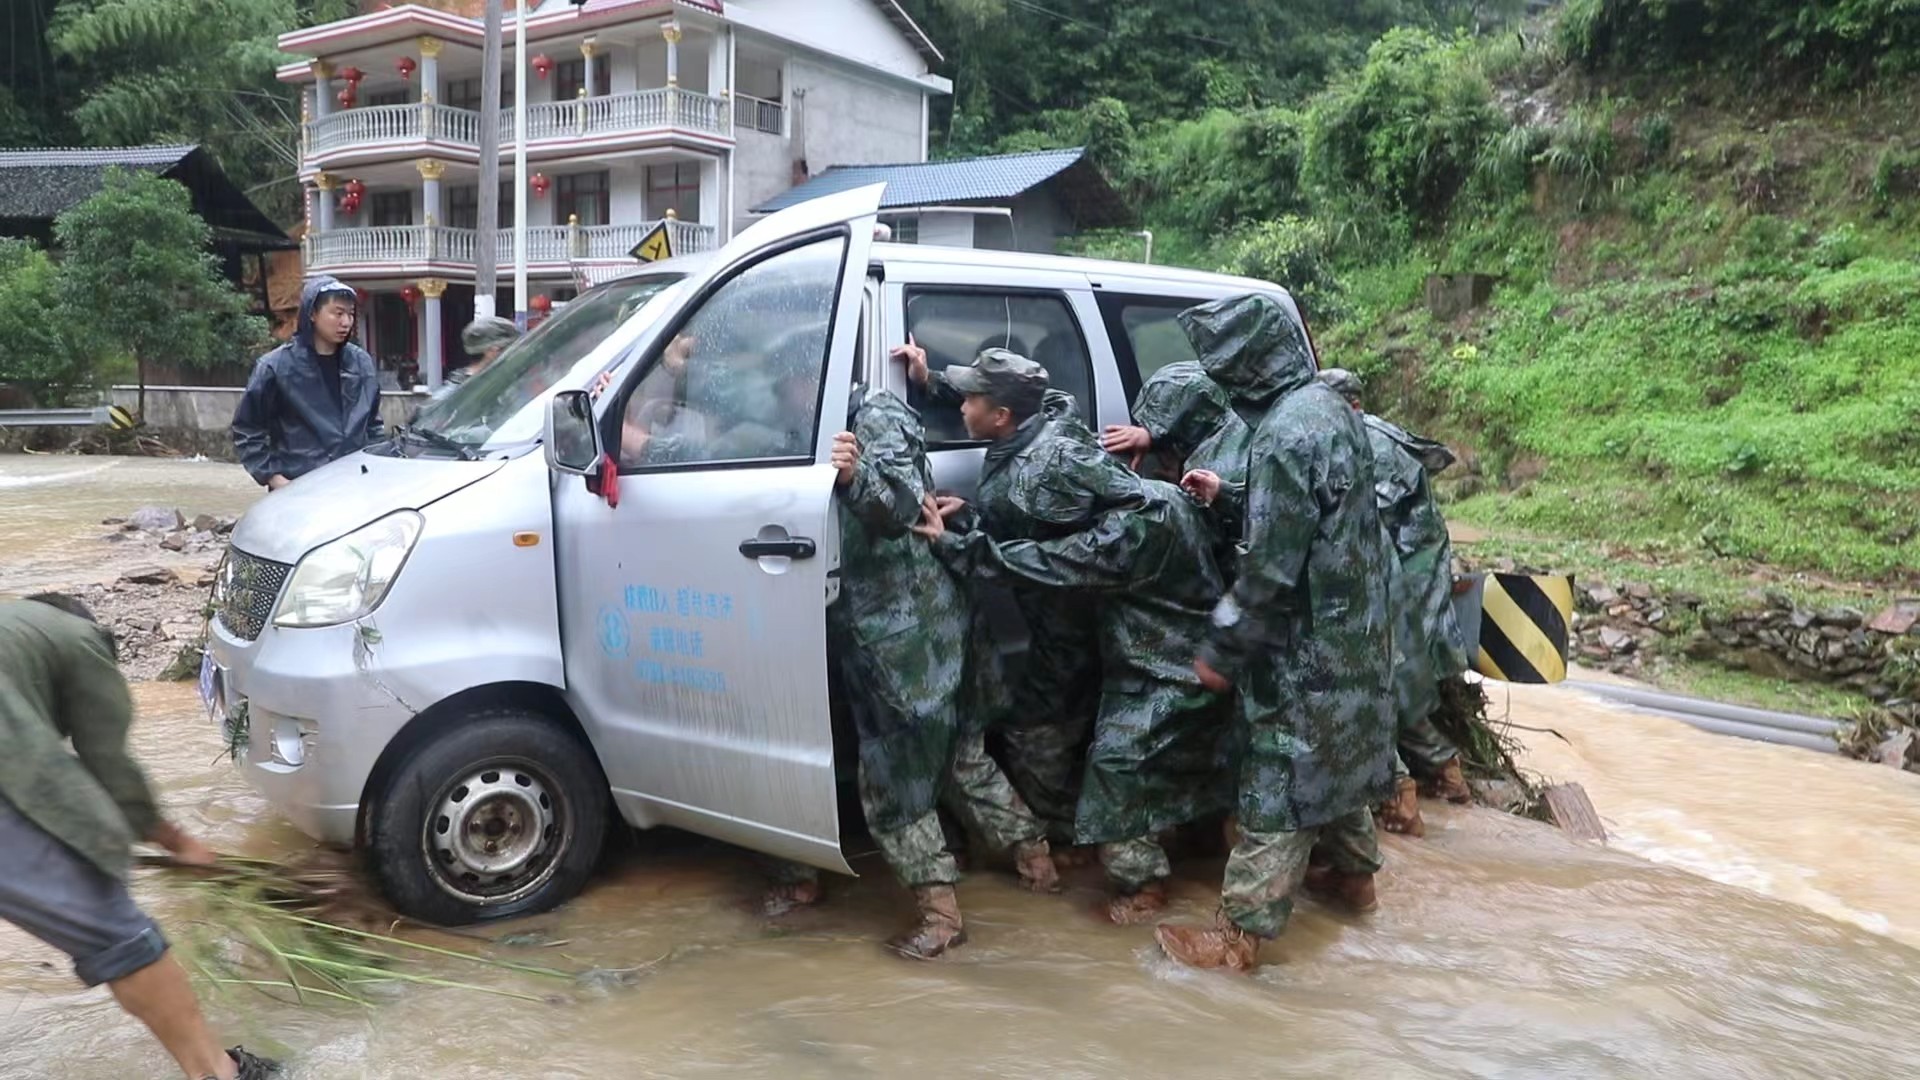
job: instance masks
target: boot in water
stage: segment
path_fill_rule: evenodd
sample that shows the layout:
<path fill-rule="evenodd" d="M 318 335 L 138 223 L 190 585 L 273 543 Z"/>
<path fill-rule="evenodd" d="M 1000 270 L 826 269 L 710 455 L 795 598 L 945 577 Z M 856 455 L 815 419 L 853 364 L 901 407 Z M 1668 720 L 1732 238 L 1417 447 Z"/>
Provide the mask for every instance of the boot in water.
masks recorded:
<path fill-rule="evenodd" d="M 1257 966 L 1260 941 L 1234 924 L 1223 915 L 1218 915 L 1213 926 L 1199 926 L 1162 923 L 1155 929 L 1155 937 L 1165 953 L 1174 960 L 1190 967 L 1205 969 L 1222 969 L 1244 973 L 1251 972 Z"/>
<path fill-rule="evenodd" d="M 1458 805 L 1465 805 L 1472 802 L 1473 794 L 1464 776 L 1460 759 L 1458 754 L 1441 766 L 1439 773 L 1431 782 L 1434 796 Z"/>
<path fill-rule="evenodd" d="M 817 905 L 823 899 L 823 888 L 818 880 L 777 884 L 769 887 L 762 899 L 762 914 L 769 918 L 781 917 L 801 908 Z"/>
<path fill-rule="evenodd" d="M 919 909 L 920 922 L 915 928 L 889 941 L 888 947 L 903 957 L 929 961 L 966 942 L 966 937 L 955 891 L 950 884 L 918 887 L 914 890 Z"/>
<path fill-rule="evenodd" d="M 1403 834 L 1418 838 L 1425 835 L 1424 825 L 1419 806 L 1418 784 L 1410 777 L 1401 777 L 1397 782 L 1394 796 L 1380 807 L 1378 817 L 1381 827 L 1390 833 Z"/>
<path fill-rule="evenodd" d="M 236 1068 L 236 1080 L 266 1080 L 281 1073 L 282 1069 L 278 1062 L 254 1054 L 239 1046 L 235 1046 L 226 1051 L 229 1058 L 234 1061 Z M 215 1080 L 211 1076 L 207 1080 Z"/>
<path fill-rule="evenodd" d="M 1043 838 L 1020 843 L 1014 850 L 1014 857 L 1021 884 L 1026 890 L 1037 893 L 1059 893 L 1062 889 L 1058 871 L 1051 853 L 1049 842 Z"/>
<path fill-rule="evenodd" d="M 1304 880 L 1305 889 L 1324 901 L 1355 914 L 1371 913 L 1379 908 L 1373 874 L 1343 873 L 1327 868 L 1315 867 L 1309 869 Z"/>
<path fill-rule="evenodd" d="M 1113 894 L 1102 909 L 1107 920 L 1116 925 L 1137 925 L 1153 921 L 1168 905 L 1167 883 L 1163 880 L 1155 880 L 1148 883 L 1135 892 Z"/>

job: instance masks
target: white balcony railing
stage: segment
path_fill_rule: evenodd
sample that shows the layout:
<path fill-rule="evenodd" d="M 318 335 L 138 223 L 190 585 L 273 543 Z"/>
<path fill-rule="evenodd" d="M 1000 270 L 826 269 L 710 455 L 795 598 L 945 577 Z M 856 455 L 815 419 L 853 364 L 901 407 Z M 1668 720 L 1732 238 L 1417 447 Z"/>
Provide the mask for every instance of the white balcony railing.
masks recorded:
<path fill-rule="evenodd" d="M 746 95 L 735 95 L 733 112 L 735 129 L 757 131 L 774 135 L 785 135 L 783 104 Z"/>
<path fill-rule="evenodd" d="M 584 98 L 569 102 L 538 103 L 528 107 L 528 139 L 534 141 L 616 135 L 677 128 L 723 135 L 730 133 L 735 115 L 749 115 L 764 121 L 759 109 L 728 109 L 723 99 L 676 88 L 662 88 L 617 95 Z M 391 143 L 431 141 L 478 149 L 478 112 L 425 103 L 368 107 L 339 111 L 307 123 L 307 153 L 313 155 Z M 503 109 L 500 124 L 503 146 L 511 146 L 514 128 L 514 109 Z M 780 106 L 761 102 L 771 108 L 776 133 L 780 130 Z"/>
<path fill-rule="evenodd" d="M 439 226 L 344 227 L 312 235 L 308 242 L 309 268 L 388 264 L 417 267 L 428 263 L 473 265 L 477 230 Z M 549 264 L 626 259 L 631 251 L 659 222 L 593 226 L 541 226 L 528 229 L 528 262 Z M 711 226 L 671 220 L 665 222 L 671 235 L 675 255 L 713 250 L 717 243 L 717 231 Z M 500 229 L 496 254 L 503 267 L 514 261 L 513 229 Z"/>
<path fill-rule="evenodd" d="M 404 142 L 433 141 L 465 146 L 477 146 L 478 115 L 471 111 L 430 104 L 407 104 L 350 109 L 308 122 L 308 152 L 312 154 L 326 153 L 355 147 Z"/>

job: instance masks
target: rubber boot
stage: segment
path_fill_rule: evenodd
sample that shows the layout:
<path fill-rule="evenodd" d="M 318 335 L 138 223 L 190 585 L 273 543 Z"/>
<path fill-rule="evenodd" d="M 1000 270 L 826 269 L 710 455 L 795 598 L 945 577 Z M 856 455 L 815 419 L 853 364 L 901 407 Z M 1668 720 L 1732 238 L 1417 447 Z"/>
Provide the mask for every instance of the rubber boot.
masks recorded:
<path fill-rule="evenodd" d="M 818 880 L 771 885 L 763 896 L 762 905 L 762 915 L 771 918 L 784 916 L 799 908 L 817 905 L 823 899 L 823 888 Z"/>
<path fill-rule="evenodd" d="M 1187 966 L 1205 969 L 1222 969 L 1244 973 L 1251 972 L 1257 966 L 1260 941 L 1226 919 L 1224 915 L 1218 915 L 1213 926 L 1190 926 L 1164 923 L 1155 928 L 1155 937 L 1165 953 L 1174 960 Z"/>
<path fill-rule="evenodd" d="M 915 887 L 915 895 L 919 910 L 920 922 L 913 929 L 889 941 L 888 947 L 904 957 L 922 960 L 930 960 L 966 942 L 966 937 L 955 890 L 950 884 Z"/>
<path fill-rule="evenodd" d="M 237 1080 L 264 1080 L 280 1074 L 281 1068 L 278 1062 L 251 1053 L 238 1045 L 229 1049 L 227 1053 L 237 1066 Z"/>
<path fill-rule="evenodd" d="M 1364 914 L 1376 911 L 1379 907 L 1373 874 L 1339 872 L 1326 867 L 1309 867 L 1303 883 L 1306 890 L 1326 902 L 1355 914 Z"/>
<path fill-rule="evenodd" d="M 1037 893 L 1059 893 L 1062 888 L 1057 867 L 1053 859 L 1048 841 L 1041 838 L 1018 844 L 1013 851 L 1021 885 L 1029 891 Z"/>
<path fill-rule="evenodd" d="M 1390 833 L 1403 834 L 1418 838 L 1425 835 L 1424 825 L 1419 806 L 1418 784 L 1410 777 L 1401 777 L 1397 782 L 1394 796 L 1380 807 L 1378 817 L 1381 827 Z"/>
<path fill-rule="evenodd" d="M 1435 796 L 1454 804 L 1463 805 L 1471 803 L 1473 797 L 1463 773 L 1460 759 L 1457 755 L 1443 764 L 1433 782 L 1433 792 Z"/>
<path fill-rule="evenodd" d="M 1168 905 L 1167 885 L 1164 879 L 1146 883 L 1138 891 L 1111 895 L 1103 908 L 1106 919 L 1116 925 L 1136 925 L 1153 921 Z"/>

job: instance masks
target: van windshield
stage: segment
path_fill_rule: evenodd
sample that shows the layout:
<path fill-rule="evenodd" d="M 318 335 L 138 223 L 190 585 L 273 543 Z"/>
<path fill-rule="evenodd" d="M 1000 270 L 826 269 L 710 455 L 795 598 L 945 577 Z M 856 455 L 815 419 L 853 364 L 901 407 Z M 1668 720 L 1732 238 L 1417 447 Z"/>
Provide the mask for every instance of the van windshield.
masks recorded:
<path fill-rule="evenodd" d="M 526 407 L 568 375 L 572 368 L 657 295 L 682 278 L 683 274 L 655 274 L 618 279 L 582 294 L 506 350 L 485 370 L 435 396 L 419 409 L 410 427 L 433 443 L 458 444 L 461 449 L 476 450 L 504 431 Z M 529 428 L 527 438 L 538 432 Z"/>

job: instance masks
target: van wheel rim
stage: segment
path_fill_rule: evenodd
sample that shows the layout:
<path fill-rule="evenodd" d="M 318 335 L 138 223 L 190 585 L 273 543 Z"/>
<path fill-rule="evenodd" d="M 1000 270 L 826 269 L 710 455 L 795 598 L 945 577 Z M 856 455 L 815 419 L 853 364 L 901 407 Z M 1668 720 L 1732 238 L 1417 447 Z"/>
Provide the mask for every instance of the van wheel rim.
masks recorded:
<path fill-rule="evenodd" d="M 468 770 L 443 787 L 434 800 L 423 829 L 423 849 L 429 873 L 437 885 L 462 902 L 494 907 L 516 901 L 537 890 L 551 878 L 570 839 L 571 825 L 559 787 L 546 771 L 522 759 L 487 762 Z"/>

